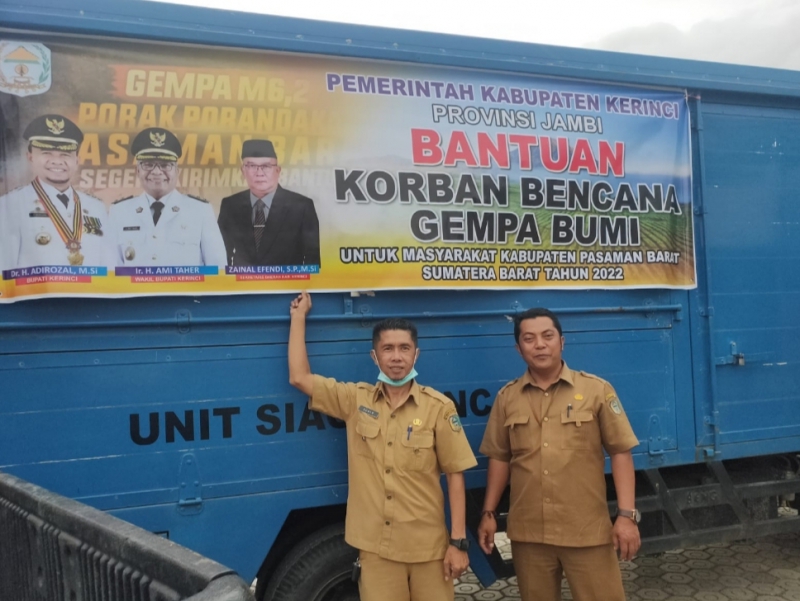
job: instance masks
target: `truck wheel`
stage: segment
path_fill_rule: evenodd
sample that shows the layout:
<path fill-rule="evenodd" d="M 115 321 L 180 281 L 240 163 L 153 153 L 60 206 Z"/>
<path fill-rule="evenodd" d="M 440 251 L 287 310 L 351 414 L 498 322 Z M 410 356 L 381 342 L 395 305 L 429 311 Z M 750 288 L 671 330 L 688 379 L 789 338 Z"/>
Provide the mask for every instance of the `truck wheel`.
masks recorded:
<path fill-rule="evenodd" d="M 344 524 L 337 524 L 317 531 L 296 545 L 280 564 L 272 576 L 261 601 L 358 601 L 358 586 L 350 580 L 353 564 L 359 552 L 344 542 Z"/>

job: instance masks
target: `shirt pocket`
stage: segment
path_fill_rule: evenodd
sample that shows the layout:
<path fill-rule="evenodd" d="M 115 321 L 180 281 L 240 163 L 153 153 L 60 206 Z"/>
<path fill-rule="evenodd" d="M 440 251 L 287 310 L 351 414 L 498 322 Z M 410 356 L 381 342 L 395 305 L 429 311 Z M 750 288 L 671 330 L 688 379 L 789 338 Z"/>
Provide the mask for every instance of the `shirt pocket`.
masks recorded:
<path fill-rule="evenodd" d="M 378 435 L 380 431 L 380 425 L 376 422 L 370 422 L 363 420 L 359 420 L 356 425 L 356 439 L 354 442 L 354 452 L 358 455 L 373 458 L 376 456 L 376 447 L 378 443 Z"/>
<path fill-rule="evenodd" d="M 533 448 L 534 440 L 530 416 L 517 414 L 508 417 L 503 425 L 508 428 L 510 444 L 512 452 L 518 451 L 529 450 Z"/>
<path fill-rule="evenodd" d="M 434 435 L 432 431 L 421 431 L 417 432 L 412 432 L 410 436 L 406 435 L 402 437 L 401 446 L 402 453 L 398 459 L 398 466 L 407 471 L 430 471 L 436 469 L 436 458 L 434 444 Z"/>
<path fill-rule="evenodd" d="M 561 411 L 562 437 L 562 449 L 591 449 L 594 436 L 595 425 L 593 412 L 586 410 L 582 411 L 568 410 Z"/>
<path fill-rule="evenodd" d="M 194 224 L 183 222 L 173 224 L 173 226 L 168 235 L 168 239 L 171 244 L 179 245 L 181 247 L 199 247 L 200 243 L 200 229 L 199 224 Z"/>
<path fill-rule="evenodd" d="M 126 226 L 132 229 L 123 230 L 118 234 L 116 242 L 121 256 L 124 258 L 125 263 L 141 263 L 147 250 L 147 245 L 145 239 L 145 233 L 137 228 L 140 226 Z"/>
<path fill-rule="evenodd" d="M 117 242 L 119 246 L 123 248 L 130 246 L 142 247 L 145 237 L 145 232 L 140 229 L 140 226 L 126 226 L 125 229 L 120 230 L 117 236 Z"/>
<path fill-rule="evenodd" d="M 34 247 L 38 247 L 41 250 L 49 246 L 58 248 L 60 244 L 62 250 L 64 245 L 58 231 L 50 219 L 44 219 L 37 217 L 28 219 L 28 231 L 21 232 L 23 240 L 25 244 L 29 239 L 35 241 Z"/>

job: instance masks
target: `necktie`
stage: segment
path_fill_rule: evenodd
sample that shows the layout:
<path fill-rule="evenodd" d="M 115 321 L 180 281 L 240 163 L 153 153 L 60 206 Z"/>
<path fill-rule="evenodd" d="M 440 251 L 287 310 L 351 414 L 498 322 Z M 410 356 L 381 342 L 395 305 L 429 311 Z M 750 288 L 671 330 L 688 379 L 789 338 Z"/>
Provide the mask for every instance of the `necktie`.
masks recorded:
<path fill-rule="evenodd" d="M 154 225 L 157 225 L 163 209 L 165 204 L 159 201 L 155 201 L 151 206 L 153 210 L 153 219 Z"/>
<path fill-rule="evenodd" d="M 69 203 L 69 198 L 66 194 L 62 193 L 58 193 L 60 194 L 57 194 L 57 198 L 64 204 L 65 208 L 67 208 Z"/>
<path fill-rule="evenodd" d="M 259 249 L 265 226 L 266 218 L 264 210 L 265 208 L 265 204 L 260 198 L 255 204 L 254 234 L 256 249 Z"/>

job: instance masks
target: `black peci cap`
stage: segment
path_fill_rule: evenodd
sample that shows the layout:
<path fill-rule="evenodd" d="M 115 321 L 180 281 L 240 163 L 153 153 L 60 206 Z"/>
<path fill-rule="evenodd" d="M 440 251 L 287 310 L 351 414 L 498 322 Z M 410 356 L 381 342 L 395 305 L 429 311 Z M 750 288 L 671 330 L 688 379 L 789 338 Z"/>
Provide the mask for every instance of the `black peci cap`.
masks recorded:
<path fill-rule="evenodd" d="M 24 131 L 23 136 L 29 143 L 33 147 L 48 150 L 77 151 L 84 137 L 79 127 L 69 119 L 61 115 L 53 114 L 48 114 L 37 117 L 31 121 Z"/>
<path fill-rule="evenodd" d="M 177 137 L 171 132 L 162 128 L 149 128 L 140 132 L 136 136 L 131 144 L 131 152 L 137 160 L 153 160 L 176 161 L 182 154 L 182 147 Z"/>
<path fill-rule="evenodd" d="M 242 159 L 249 158 L 277 158 L 277 156 L 272 142 L 268 140 L 254 140 L 245 140 L 242 147 Z"/>

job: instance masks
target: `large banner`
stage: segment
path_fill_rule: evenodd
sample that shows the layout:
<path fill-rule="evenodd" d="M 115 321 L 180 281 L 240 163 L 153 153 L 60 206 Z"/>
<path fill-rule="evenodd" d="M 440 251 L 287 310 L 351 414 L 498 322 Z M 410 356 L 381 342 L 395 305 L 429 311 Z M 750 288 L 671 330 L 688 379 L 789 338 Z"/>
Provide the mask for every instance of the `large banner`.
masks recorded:
<path fill-rule="evenodd" d="M 3 121 L 0 172 L 0 302 L 47 296 L 116 296 L 354 290 L 482 288 L 690 288 L 695 286 L 688 109 L 684 92 L 594 84 L 575 80 L 352 59 L 151 43 L 42 36 L 0 40 L 0 109 Z"/>

